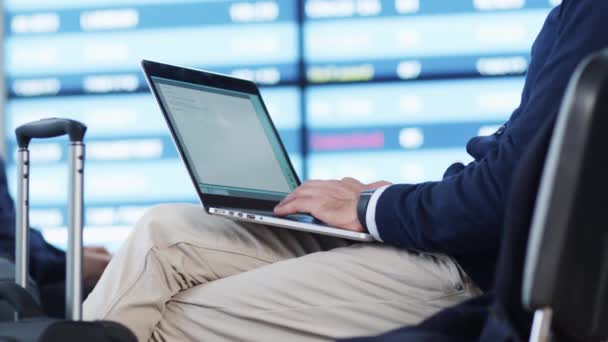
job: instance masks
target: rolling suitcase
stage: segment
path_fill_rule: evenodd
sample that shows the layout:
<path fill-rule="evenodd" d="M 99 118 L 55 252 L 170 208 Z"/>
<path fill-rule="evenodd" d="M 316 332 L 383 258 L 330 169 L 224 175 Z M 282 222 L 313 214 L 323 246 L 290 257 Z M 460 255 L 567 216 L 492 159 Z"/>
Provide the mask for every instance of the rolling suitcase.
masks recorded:
<path fill-rule="evenodd" d="M 20 126 L 16 130 L 18 150 L 16 247 L 15 252 L 15 283 L 0 283 L 0 299 L 9 303 L 15 309 L 15 318 L 13 322 L 0 322 L 0 341 L 81 341 L 85 339 L 89 342 L 104 341 L 137 341 L 132 332 L 118 323 L 101 321 L 91 322 L 81 321 L 82 313 L 82 250 L 84 147 L 83 140 L 86 130 L 86 126 L 74 120 L 52 118 L 37 121 Z M 31 139 L 57 137 L 64 135 L 69 135 L 69 181 L 68 236 L 66 274 L 66 320 L 59 320 L 45 317 L 38 303 L 27 290 L 29 254 L 28 247 L 29 211 L 29 152 L 28 147 Z"/>

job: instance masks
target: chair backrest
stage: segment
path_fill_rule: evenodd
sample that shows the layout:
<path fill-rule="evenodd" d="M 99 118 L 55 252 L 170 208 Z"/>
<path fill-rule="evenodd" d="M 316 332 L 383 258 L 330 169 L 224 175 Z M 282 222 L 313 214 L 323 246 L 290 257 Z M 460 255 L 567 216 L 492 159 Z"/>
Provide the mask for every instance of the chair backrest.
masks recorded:
<path fill-rule="evenodd" d="M 542 339 L 552 330 L 557 334 L 576 339 L 606 339 L 608 335 L 608 150 L 608 49 L 586 59 L 577 69 L 566 92 L 549 148 L 533 216 L 526 257 L 523 287 L 523 302 L 528 309 L 537 310 L 532 331 L 531 339 Z"/>

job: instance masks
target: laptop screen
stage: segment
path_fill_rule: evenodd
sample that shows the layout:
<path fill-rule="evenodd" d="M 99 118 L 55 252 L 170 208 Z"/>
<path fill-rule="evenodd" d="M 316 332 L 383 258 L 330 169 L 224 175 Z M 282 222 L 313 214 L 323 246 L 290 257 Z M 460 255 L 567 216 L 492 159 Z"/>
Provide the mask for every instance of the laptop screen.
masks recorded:
<path fill-rule="evenodd" d="M 259 95 L 211 87 L 152 76 L 151 79 L 174 130 L 177 142 L 181 147 L 182 153 L 199 188 L 201 193 L 279 201 L 297 187 L 297 180 L 283 151 Z"/>

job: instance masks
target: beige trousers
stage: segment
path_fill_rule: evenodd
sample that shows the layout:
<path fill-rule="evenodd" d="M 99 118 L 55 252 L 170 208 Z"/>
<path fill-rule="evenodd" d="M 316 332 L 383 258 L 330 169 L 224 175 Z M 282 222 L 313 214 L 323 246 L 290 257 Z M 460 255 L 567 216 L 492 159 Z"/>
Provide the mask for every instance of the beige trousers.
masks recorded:
<path fill-rule="evenodd" d="M 322 341 L 345 337 L 377 334 L 402 326 L 416 323 L 437 311 L 479 294 L 478 290 L 450 258 L 442 255 L 417 254 L 378 243 L 353 243 L 337 238 L 233 221 L 206 214 L 199 205 L 163 205 L 152 209 L 142 218 L 107 268 L 98 284 L 84 303 L 84 317 L 89 320 L 98 319 L 118 321 L 129 327 L 141 341 Z"/>

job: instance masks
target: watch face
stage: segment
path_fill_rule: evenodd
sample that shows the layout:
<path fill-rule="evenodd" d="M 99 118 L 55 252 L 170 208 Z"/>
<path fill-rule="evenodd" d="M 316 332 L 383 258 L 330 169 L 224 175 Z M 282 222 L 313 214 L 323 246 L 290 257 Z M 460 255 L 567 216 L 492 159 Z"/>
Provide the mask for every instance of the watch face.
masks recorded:
<path fill-rule="evenodd" d="M 366 219 L 367 209 L 369 203 L 371 199 L 372 195 L 375 190 L 365 190 L 360 193 L 359 200 L 358 200 L 356 209 L 357 211 L 357 216 L 362 226 L 366 229 L 367 229 Z"/>

